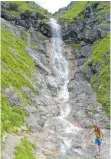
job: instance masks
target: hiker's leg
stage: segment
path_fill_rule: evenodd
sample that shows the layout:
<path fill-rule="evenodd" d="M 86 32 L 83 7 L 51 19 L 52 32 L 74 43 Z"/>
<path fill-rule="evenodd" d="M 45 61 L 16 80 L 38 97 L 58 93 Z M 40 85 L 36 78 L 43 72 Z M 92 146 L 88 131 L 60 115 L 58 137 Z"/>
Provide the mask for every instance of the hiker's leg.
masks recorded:
<path fill-rule="evenodd" d="M 96 152 L 99 152 L 98 141 L 98 139 L 95 139 Z"/>
<path fill-rule="evenodd" d="M 95 150 L 94 157 L 96 157 L 97 156 L 99 151 L 98 146 L 95 142 Z"/>
<path fill-rule="evenodd" d="M 99 152 L 101 152 L 101 146 L 98 146 Z"/>
<path fill-rule="evenodd" d="M 96 152 L 99 152 L 99 147 L 96 143 Z"/>

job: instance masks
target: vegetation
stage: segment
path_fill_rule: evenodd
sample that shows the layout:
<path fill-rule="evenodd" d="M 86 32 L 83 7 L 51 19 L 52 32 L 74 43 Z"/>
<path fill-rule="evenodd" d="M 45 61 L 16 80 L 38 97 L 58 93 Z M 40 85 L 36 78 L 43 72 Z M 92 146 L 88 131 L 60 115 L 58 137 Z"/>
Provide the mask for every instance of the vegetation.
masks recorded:
<path fill-rule="evenodd" d="M 2 76 L 1 80 L 2 88 L 2 92 L 4 92 L 6 88 L 8 88 L 12 87 L 16 93 L 22 105 L 27 105 L 27 104 L 29 101 L 30 100 L 28 96 L 23 90 L 24 87 L 28 87 L 29 88 L 35 93 L 35 87 L 33 83 L 35 82 L 35 80 L 32 76 L 32 73 L 37 71 L 36 70 L 34 64 L 31 58 L 28 53 L 25 49 L 27 44 L 25 40 L 22 40 L 20 39 L 14 34 L 6 28 L 3 25 L 2 28 L 2 39 L 1 43 L 2 57 L 1 55 L 2 65 L 1 76 Z M 19 106 L 11 105 L 11 104 L 7 99 L 6 97 L 2 96 L 2 128 L 3 132 L 6 131 L 16 131 L 17 127 L 23 125 L 24 120 L 25 112 L 18 107 Z"/>
<path fill-rule="evenodd" d="M 97 9 L 98 9 L 98 14 L 97 14 L 97 18 L 99 19 L 100 22 L 100 26 L 103 21 L 105 23 L 104 21 L 104 17 L 110 14 L 110 2 L 103 2 L 100 5 L 98 5 Z M 101 21 L 100 21 L 101 20 Z M 101 21 L 102 21 L 102 22 Z"/>
<path fill-rule="evenodd" d="M 60 15 L 56 16 L 56 18 L 59 18 L 64 20 L 64 22 L 70 22 L 70 23 L 74 22 L 74 19 L 77 18 L 78 20 L 82 20 L 84 19 L 84 15 L 83 13 L 86 7 L 91 6 L 92 6 L 93 9 L 97 8 L 98 10 L 97 18 L 98 18 L 102 20 L 104 19 L 104 14 L 105 16 L 108 15 L 110 12 L 110 6 L 109 2 L 104 2 L 100 3 L 97 1 L 88 1 L 90 2 L 86 1 L 82 2 L 83 1 L 78 2 L 76 1 L 70 10 L 67 10 L 67 12 Z"/>
<path fill-rule="evenodd" d="M 103 2 L 98 6 L 98 10 L 99 9 L 101 13 L 103 13 L 107 14 L 108 13 L 109 15 L 110 11 L 110 2 Z"/>
<path fill-rule="evenodd" d="M 24 123 L 24 116 L 27 115 L 28 115 L 24 110 L 20 108 L 15 105 L 11 105 L 11 104 L 7 98 L 3 96 L 2 97 L 2 103 L 1 101 L 2 109 L 2 113 L 1 117 L 2 123 L 2 134 L 5 132 L 17 132 L 19 127 L 23 125 Z"/>
<path fill-rule="evenodd" d="M 86 1 L 82 2 L 75 2 L 75 3 L 71 10 L 69 10 L 64 14 L 60 15 L 58 18 L 66 19 L 67 21 L 72 22 L 76 16 L 82 12 L 85 8 L 85 6 L 86 6 L 88 2 Z"/>
<path fill-rule="evenodd" d="M 22 1 L 7 2 L 9 1 L 5 2 L 6 3 L 8 3 L 10 7 L 9 11 L 8 9 L 7 12 L 8 13 L 9 13 L 13 15 L 14 16 L 18 16 L 26 11 L 31 12 L 29 13 L 35 12 L 42 15 L 46 15 L 49 14 L 47 9 L 45 9 L 41 7 L 36 3 L 35 2 L 31 2 L 27 1 L 28 2 Z"/>
<path fill-rule="evenodd" d="M 109 52 L 110 48 L 110 36 L 108 33 L 107 37 L 106 37 L 98 42 L 93 48 L 91 59 L 92 66 L 91 66 L 95 74 L 91 80 L 91 84 L 92 83 L 94 88 L 97 93 L 98 99 L 99 102 L 102 103 L 105 109 L 108 116 L 109 118 L 110 114 L 110 89 L 109 91 L 110 87 L 110 56 Z M 87 60 L 86 66 L 90 65 L 88 61 Z M 86 73 L 88 70 L 88 66 L 86 70 L 85 69 Z"/>
<path fill-rule="evenodd" d="M 104 26 L 105 25 L 109 26 L 109 23 L 105 21 L 103 21 L 98 25 L 100 26 Z"/>
<path fill-rule="evenodd" d="M 25 49 L 26 45 L 26 43 L 22 40 L 18 39 L 18 37 L 12 33 L 7 29 L 3 26 L 2 27 L 2 37 L 3 37 L 1 42 L 2 50 L 2 84 L 2 88 L 6 88 L 12 86 L 20 90 L 23 86 L 27 86 L 33 90 L 34 92 L 35 90 L 35 89 L 33 85 L 31 83 L 27 78 L 29 78 L 29 80 L 31 76 L 31 72 L 35 72 L 36 70 L 34 66 L 33 62 L 31 58 Z M 26 75 L 27 77 L 26 79 L 25 77 Z M 32 67 L 29 67 L 30 66 Z"/>
<path fill-rule="evenodd" d="M 78 50 L 82 49 L 81 48 L 80 44 L 78 43 L 75 43 L 71 44 L 72 47 Z"/>
<path fill-rule="evenodd" d="M 48 21 L 48 19 L 43 19 L 43 21 L 42 19 L 40 23 L 42 24 L 46 24 Z"/>
<path fill-rule="evenodd" d="M 15 159 L 36 159 L 36 158 L 33 153 L 33 149 L 35 149 L 35 145 L 31 144 L 30 142 L 25 139 L 22 139 L 21 143 L 20 144 L 16 149 L 15 154 Z"/>

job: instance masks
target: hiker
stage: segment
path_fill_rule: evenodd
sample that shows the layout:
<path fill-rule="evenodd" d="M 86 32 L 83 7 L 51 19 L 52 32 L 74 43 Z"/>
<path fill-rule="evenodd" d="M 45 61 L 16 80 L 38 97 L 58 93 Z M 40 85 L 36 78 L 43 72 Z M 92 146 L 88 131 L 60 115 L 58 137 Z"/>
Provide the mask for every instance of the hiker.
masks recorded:
<path fill-rule="evenodd" d="M 101 130 L 98 125 L 94 124 L 93 127 L 94 128 L 90 131 L 91 132 L 87 134 L 86 137 L 86 138 L 90 136 L 91 134 L 95 133 L 96 139 L 95 140 L 96 148 L 96 152 L 94 156 L 97 157 L 95 156 L 100 156 L 101 154 L 101 148 L 102 138 L 103 136 Z"/>

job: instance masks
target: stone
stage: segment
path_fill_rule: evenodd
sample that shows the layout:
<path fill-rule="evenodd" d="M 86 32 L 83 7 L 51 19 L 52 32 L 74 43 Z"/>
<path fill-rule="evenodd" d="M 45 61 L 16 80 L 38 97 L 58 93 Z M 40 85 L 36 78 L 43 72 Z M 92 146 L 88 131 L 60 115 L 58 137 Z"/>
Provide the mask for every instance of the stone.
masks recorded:
<path fill-rule="evenodd" d="M 56 78 L 52 76 L 48 76 L 47 79 L 47 85 L 49 89 L 50 89 L 53 96 L 56 96 L 57 94 L 58 88 Z"/>
<path fill-rule="evenodd" d="M 21 103 L 19 99 L 19 98 L 16 93 L 12 87 L 10 87 L 6 89 L 4 93 L 4 95 L 8 97 L 8 98 L 12 105 L 13 104 L 19 106 L 21 105 Z"/>
<path fill-rule="evenodd" d="M 84 57 L 88 57 L 90 55 L 91 51 L 91 47 L 92 46 L 89 45 L 81 47 L 81 56 Z"/>
<path fill-rule="evenodd" d="M 20 127 L 21 131 L 27 131 L 27 127 L 26 126 L 22 126 Z"/>

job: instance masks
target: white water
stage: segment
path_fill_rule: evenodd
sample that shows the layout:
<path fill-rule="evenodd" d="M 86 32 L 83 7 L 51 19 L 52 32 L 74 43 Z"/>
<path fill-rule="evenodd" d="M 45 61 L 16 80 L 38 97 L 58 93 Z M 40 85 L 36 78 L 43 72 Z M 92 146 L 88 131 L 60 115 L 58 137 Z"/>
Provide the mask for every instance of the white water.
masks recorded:
<path fill-rule="evenodd" d="M 57 102 L 61 104 L 59 104 L 60 112 L 60 116 L 54 118 L 58 118 L 66 125 L 66 129 L 62 132 L 71 133 L 69 132 L 74 132 L 79 129 L 76 127 L 64 118 L 67 117 L 70 113 L 71 109 L 68 103 L 69 97 L 68 87 L 67 86 L 69 81 L 68 76 L 68 63 L 63 54 L 63 42 L 61 38 L 60 27 L 60 26 L 55 19 L 50 19 L 51 29 L 52 27 L 52 33 L 53 35 L 51 40 L 52 44 L 53 55 L 52 56 L 52 63 L 54 68 L 56 72 L 56 74 L 58 89 Z"/>
<path fill-rule="evenodd" d="M 69 80 L 68 77 L 68 63 L 63 54 L 63 43 L 61 38 L 60 27 L 60 26 L 55 19 L 50 19 L 50 22 L 52 30 L 52 35 L 53 35 L 51 39 L 52 45 L 53 54 L 52 57 L 52 66 L 56 74 L 57 84 L 58 88 L 57 97 L 57 101 L 59 104 L 60 114 L 61 115 L 54 118 L 58 120 L 64 125 L 65 128 L 61 128 L 60 133 L 75 133 L 75 135 L 77 131 L 81 129 L 75 126 L 67 120 L 65 119 L 70 113 L 71 109 L 69 104 L 68 103 L 69 98 L 68 85 Z M 61 143 L 61 147 L 60 152 L 61 150 L 62 154 L 65 154 L 67 150 L 71 147 L 71 140 L 67 138 L 60 136 L 59 136 L 63 141 L 63 143 Z"/>
<path fill-rule="evenodd" d="M 54 68 L 56 72 L 56 75 L 58 83 L 57 83 L 59 88 L 58 95 L 58 102 L 62 103 L 67 102 L 69 98 L 69 94 L 67 86 L 68 82 L 69 82 L 68 77 L 68 63 L 63 55 L 62 49 L 63 50 L 62 46 L 63 44 L 60 33 L 60 25 L 58 25 L 56 20 L 54 19 L 50 19 L 51 26 L 52 28 L 53 38 L 50 40 L 52 40 L 53 56 L 52 63 Z"/>
<path fill-rule="evenodd" d="M 51 39 L 52 45 L 53 54 L 52 57 L 52 61 L 53 67 L 56 73 L 57 84 L 58 88 L 57 97 L 57 101 L 59 104 L 60 112 L 60 116 L 54 118 L 60 119 L 59 120 L 64 124 L 65 128 L 63 130 L 61 127 L 61 133 L 76 133 L 79 129 L 80 128 L 76 127 L 71 123 L 67 120 L 65 119 L 70 113 L 71 109 L 68 103 L 69 98 L 68 85 L 69 80 L 68 77 L 68 63 L 63 54 L 63 43 L 61 38 L 60 27 L 60 26 L 55 19 L 50 19 L 50 22 L 52 30 L 52 35 L 53 35 Z M 63 143 L 61 143 L 61 147 L 60 152 L 61 150 L 62 154 L 65 154 L 67 150 L 71 147 L 71 140 L 70 140 L 67 138 L 60 136 L 61 139 L 62 137 Z"/>

